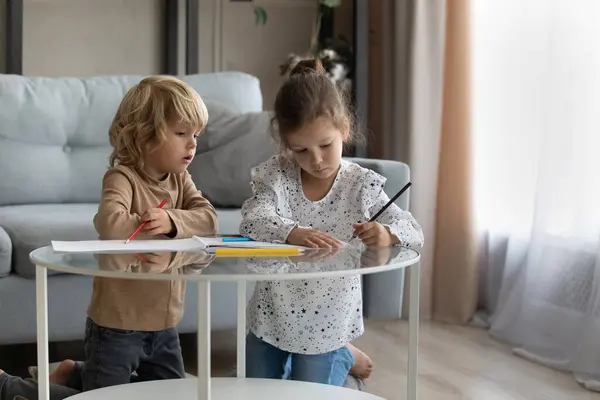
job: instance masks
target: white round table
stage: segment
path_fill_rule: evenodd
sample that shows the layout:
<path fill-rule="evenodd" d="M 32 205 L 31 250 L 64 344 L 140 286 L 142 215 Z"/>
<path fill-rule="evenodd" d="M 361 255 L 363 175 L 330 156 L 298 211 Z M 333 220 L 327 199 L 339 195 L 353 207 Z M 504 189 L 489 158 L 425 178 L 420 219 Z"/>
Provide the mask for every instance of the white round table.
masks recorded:
<path fill-rule="evenodd" d="M 200 249 L 172 254 L 190 262 L 174 270 L 165 270 L 165 266 L 142 264 L 142 268 L 131 269 L 130 262 L 119 263 L 119 259 L 130 260 L 132 255 L 127 253 L 111 253 L 110 258 L 90 253 L 59 253 L 54 251 L 50 245 L 33 251 L 29 257 L 36 266 L 37 334 L 39 400 L 49 400 L 48 347 L 47 270 L 80 275 L 142 280 L 184 280 L 196 283 L 198 287 L 198 378 L 136 383 L 99 389 L 82 393 L 71 398 L 79 400 L 109 399 L 200 399 L 205 400 L 258 399 L 283 398 L 287 400 L 302 399 L 339 399 L 356 400 L 379 399 L 379 397 L 354 390 L 326 385 L 286 380 L 245 379 L 246 297 L 246 281 L 310 279 L 371 274 L 404 268 L 408 268 L 410 277 L 409 290 L 409 343 L 407 373 L 407 400 L 417 400 L 418 335 L 419 317 L 419 253 L 412 249 L 401 247 L 374 249 L 366 249 L 362 247 L 347 247 L 336 251 L 324 250 L 310 251 L 294 257 L 216 257 Z M 237 378 L 211 378 L 210 353 L 211 314 L 210 290 L 212 281 L 237 281 Z"/>
<path fill-rule="evenodd" d="M 260 400 L 276 399 L 295 400 L 330 400 L 334 399 L 355 400 L 383 400 L 377 396 L 356 390 L 335 386 L 304 382 L 267 379 L 233 378 L 211 378 L 211 394 L 213 399 Z M 178 379 L 126 384 L 86 392 L 70 397 L 69 400 L 138 400 L 193 399 L 197 394 L 198 383 L 196 379 Z"/>

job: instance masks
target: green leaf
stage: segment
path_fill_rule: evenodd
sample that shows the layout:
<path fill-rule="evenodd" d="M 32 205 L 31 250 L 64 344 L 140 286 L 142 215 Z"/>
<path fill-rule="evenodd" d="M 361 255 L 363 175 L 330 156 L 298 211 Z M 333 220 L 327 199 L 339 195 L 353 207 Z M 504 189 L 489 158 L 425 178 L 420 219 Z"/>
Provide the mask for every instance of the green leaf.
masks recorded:
<path fill-rule="evenodd" d="M 255 23 L 255 25 L 260 26 L 264 26 L 266 23 L 268 19 L 268 15 L 266 10 L 262 7 L 258 6 L 259 7 L 254 7 Z"/>
<path fill-rule="evenodd" d="M 320 0 L 321 4 L 322 4 L 328 7 L 333 8 L 337 7 L 341 5 L 341 0 Z"/>
<path fill-rule="evenodd" d="M 309 53 L 314 57 L 317 57 L 319 52 L 321 48 L 320 44 L 317 42 L 313 43 L 312 43 L 309 49 Z"/>

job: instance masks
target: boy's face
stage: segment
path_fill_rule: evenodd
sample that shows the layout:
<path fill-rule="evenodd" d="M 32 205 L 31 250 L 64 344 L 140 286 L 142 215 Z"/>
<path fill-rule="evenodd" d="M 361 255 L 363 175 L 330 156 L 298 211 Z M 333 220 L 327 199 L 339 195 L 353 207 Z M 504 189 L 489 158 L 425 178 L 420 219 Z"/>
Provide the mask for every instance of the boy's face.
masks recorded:
<path fill-rule="evenodd" d="M 303 170 L 314 178 L 327 180 L 336 174 L 341 162 L 344 141 L 348 138 L 348 129 L 344 133 L 338 129 L 326 119 L 320 118 L 311 123 L 307 124 L 297 131 L 286 136 L 285 141 L 287 146 L 292 152 L 294 158 Z"/>
<path fill-rule="evenodd" d="M 171 173 L 180 173 L 185 171 L 195 156 L 197 143 L 196 142 L 200 132 L 193 127 L 187 124 L 179 122 L 174 122 L 167 125 L 166 137 L 166 141 L 156 149 L 148 154 L 145 161 L 148 170 L 155 178 L 160 179 L 166 174 Z"/>

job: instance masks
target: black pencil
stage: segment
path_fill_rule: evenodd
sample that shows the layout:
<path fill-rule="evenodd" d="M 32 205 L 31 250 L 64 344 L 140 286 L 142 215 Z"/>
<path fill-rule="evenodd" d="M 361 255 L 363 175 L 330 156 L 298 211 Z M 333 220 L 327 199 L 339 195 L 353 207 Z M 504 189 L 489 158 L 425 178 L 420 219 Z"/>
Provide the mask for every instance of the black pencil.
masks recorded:
<path fill-rule="evenodd" d="M 400 196 L 411 186 L 411 182 L 409 181 L 406 185 L 383 206 L 374 216 L 370 218 L 368 222 L 372 222 L 376 220 L 390 205 L 394 203 L 396 199 Z M 355 236 L 352 236 L 351 240 L 355 238 Z"/>

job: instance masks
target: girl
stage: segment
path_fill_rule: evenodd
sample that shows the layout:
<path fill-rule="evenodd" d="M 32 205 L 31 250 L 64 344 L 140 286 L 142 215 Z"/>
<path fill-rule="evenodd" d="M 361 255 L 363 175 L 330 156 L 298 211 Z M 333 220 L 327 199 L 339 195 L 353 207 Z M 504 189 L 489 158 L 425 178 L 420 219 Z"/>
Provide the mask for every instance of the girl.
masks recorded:
<path fill-rule="evenodd" d="M 243 204 L 240 233 L 252 239 L 321 248 L 337 248 L 344 241 L 360 241 L 367 246 L 388 246 L 392 245 L 423 246 L 423 231 L 410 213 L 391 205 L 377 222 L 367 222 L 389 199 L 383 190 L 385 178 L 354 163 L 342 160 L 343 146 L 355 139 L 351 126 L 352 119 L 346 103 L 334 83 L 329 80 L 318 60 L 304 60 L 295 67 L 277 95 L 274 107 L 274 123 L 284 153 L 251 170 L 253 196 Z M 248 377 L 281 378 L 287 358 L 291 355 L 291 379 L 324 383 L 342 386 L 354 359 L 346 344 L 363 334 L 361 280 L 357 277 L 296 281 L 258 282 L 248 308 L 249 333 L 247 337 L 247 373 Z"/>

